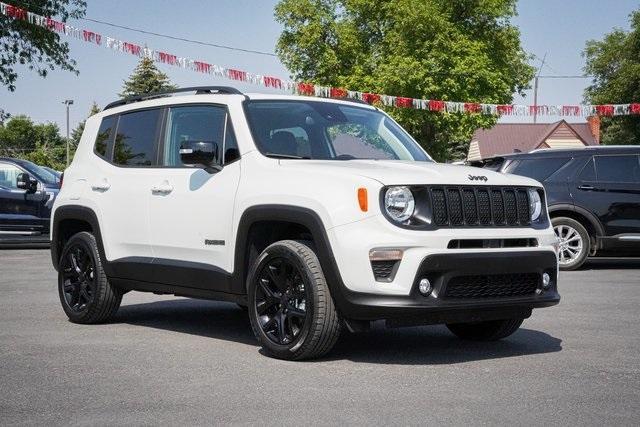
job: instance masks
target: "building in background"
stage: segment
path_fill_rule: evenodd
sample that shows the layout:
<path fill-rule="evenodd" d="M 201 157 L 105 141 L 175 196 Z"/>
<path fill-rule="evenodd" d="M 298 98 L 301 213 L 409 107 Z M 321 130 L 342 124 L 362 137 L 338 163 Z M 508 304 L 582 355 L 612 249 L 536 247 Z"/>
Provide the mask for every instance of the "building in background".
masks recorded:
<path fill-rule="evenodd" d="M 596 116 L 588 118 L 586 123 L 568 123 L 564 120 L 553 123 L 523 124 L 518 123 L 498 124 L 489 129 L 479 129 L 475 131 L 470 144 L 467 158 L 467 162 L 475 162 L 503 155 L 521 152 L 528 152 L 538 149 L 549 148 L 553 149 L 564 148 L 578 148 L 588 146 L 599 145 L 600 135 L 600 119 Z"/>

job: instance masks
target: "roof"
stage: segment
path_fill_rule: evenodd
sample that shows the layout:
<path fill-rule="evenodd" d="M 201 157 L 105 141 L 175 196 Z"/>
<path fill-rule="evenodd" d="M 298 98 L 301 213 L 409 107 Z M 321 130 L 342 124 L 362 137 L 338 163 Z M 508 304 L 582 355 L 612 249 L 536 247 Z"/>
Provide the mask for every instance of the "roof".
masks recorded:
<path fill-rule="evenodd" d="M 537 124 L 515 123 L 498 124 L 489 129 L 480 129 L 476 130 L 472 138 L 472 142 L 477 141 L 480 152 L 481 158 L 486 158 L 509 154 L 516 152 L 528 152 L 538 148 L 561 124 L 566 124 L 575 134 L 577 138 L 583 142 L 586 146 L 598 145 L 598 142 L 592 134 L 588 123 L 569 123 L 562 120 L 554 123 L 543 123 Z"/>
<path fill-rule="evenodd" d="M 569 149 L 565 148 L 559 149 L 548 149 L 548 148 L 536 150 L 526 153 L 517 153 L 508 155 L 500 156 L 508 159 L 519 158 L 560 157 L 558 156 L 575 155 L 581 155 L 579 154 L 589 155 L 600 154 L 598 155 L 609 154 L 640 154 L 640 146 L 636 145 L 597 145 L 595 146 L 589 146 L 582 149 Z"/>

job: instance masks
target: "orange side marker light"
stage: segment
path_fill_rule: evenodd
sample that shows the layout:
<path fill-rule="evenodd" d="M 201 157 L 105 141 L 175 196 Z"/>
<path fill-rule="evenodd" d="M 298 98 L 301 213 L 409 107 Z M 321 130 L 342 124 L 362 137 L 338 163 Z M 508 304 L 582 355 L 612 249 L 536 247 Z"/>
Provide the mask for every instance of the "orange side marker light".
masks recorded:
<path fill-rule="evenodd" d="M 358 200 L 359 206 L 362 212 L 367 212 L 368 210 L 368 196 L 367 189 L 365 188 L 358 188 L 357 194 L 358 196 Z"/>

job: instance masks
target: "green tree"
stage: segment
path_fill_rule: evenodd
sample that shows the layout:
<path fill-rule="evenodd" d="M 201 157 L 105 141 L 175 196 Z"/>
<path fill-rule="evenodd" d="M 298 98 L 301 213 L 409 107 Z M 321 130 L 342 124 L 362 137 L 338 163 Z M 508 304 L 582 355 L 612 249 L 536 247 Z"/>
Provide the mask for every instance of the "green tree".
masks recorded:
<path fill-rule="evenodd" d="M 167 75 L 161 72 L 150 58 L 143 57 L 135 69 L 129 79 L 124 81 L 123 91 L 118 95 L 123 98 L 137 95 L 168 90 L 177 88 L 170 81 Z"/>
<path fill-rule="evenodd" d="M 43 77 L 56 67 L 77 73 L 76 62 L 69 57 L 69 48 L 68 43 L 62 42 L 58 33 L 22 20 L 0 15 L 0 84 L 4 85 L 11 91 L 15 91 L 15 84 L 18 74 L 15 69 L 16 64 L 26 65 L 28 69 L 33 70 Z M 64 22 L 69 18 L 79 18 L 85 15 L 86 5 L 85 0 L 10 0 L 10 4 L 37 14 L 54 18 Z"/>
<path fill-rule="evenodd" d="M 582 55 L 586 58 L 585 72 L 593 76 L 593 82 L 585 91 L 585 100 L 590 103 L 597 104 L 615 104 L 640 103 L 640 9 L 630 14 L 631 30 L 627 31 L 616 29 L 605 35 L 601 41 L 589 40 Z M 601 144 L 640 144 L 640 116 L 636 115 L 629 116 L 603 117 L 601 122 L 602 132 Z"/>
<path fill-rule="evenodd" d="M 4 125 L 0 125 L 0 155 L 27 159 L 33 161 L 38 164 L 52 167 L 60 170 L 64 168 L 66 151 L 65 150 L 65 140 L 60 135 L 58 126 L 53 123 L 34 124 L 32 120 L 26 116 L 22 115 L 18 115 L 9 119 Z"/>
<path fill-rule="evenodd" d="M 521 48 L 518 29 L 509 22 L 516 15 L 515 0 L 396 0 L 390 1 L 368 0 L 281 0 L 275 7 L 275 17 L 284 27 L 277 46 L 277 53 L 296 79 L 362 91 L 426 99 L 495 103 L 511 103 L 514 92 L 522 93 L 533 76 L 534 70 L 527 62 L 529 58 Z M 479 127 L 489 127 L 496 123 L 497 117 L 475 114 L 446 114 L 407 109 L 387 108 L 389 112 L 438 160 L 464 158 L 473 131 Z"/>

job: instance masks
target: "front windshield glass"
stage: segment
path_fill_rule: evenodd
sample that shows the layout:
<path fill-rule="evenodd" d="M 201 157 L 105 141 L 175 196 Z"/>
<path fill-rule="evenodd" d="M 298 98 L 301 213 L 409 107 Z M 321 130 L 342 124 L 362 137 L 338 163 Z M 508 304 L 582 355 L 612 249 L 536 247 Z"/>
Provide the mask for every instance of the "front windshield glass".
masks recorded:
<path fill-rule="evenodd" d="M 271 157 L 334 160 L 370 159 L 385 160 L 432 161 L 410 136 L 403 129 L 381 112 L 376 110 L 331 102 L 285 100 L 287 101 L 250 101 L 246 109 L 250 126 L 258 147 L 263 154 Z"/>
<path fill-rule="evenodd" d="M 59 178 L 52 173 L 41 167 L 31 162 L 25 161 L 22 166 L 29 172 L 34 175 L 34 177 L 46 185 L 52 186 L 56 186 L 59 182 Z"/>

